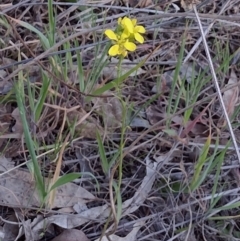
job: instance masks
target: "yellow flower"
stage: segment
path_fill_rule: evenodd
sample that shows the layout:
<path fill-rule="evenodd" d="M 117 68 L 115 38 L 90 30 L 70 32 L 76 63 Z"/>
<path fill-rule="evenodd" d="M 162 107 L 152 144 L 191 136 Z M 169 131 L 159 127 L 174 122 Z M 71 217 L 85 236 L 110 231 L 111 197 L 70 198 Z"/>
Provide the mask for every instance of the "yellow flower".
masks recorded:
<path fill-rule="evenodd" d="M 108 28 L 105 32 L 105 34 L 109 39 L 113 40 L 114 45 L 109 49 L 108 54 L 111 56 L 121 55 L 124 57 L 127 55 L 128 51 L 134 51 L 136 50 L 136 46 L 134 43 L 130 42 L 128 38 L 125 38 L 125 35 L 121 34 L 122 35 L 117 35 L 116 33 L 109 29 Z"/>
<path fill-rule="evenodd" d="M 122 18 L 124 19 L 119 18 L 118 20 L 118 24 L 124 29 L 123 34 L 124 38 L 134 37 L 134 38 L 137 42 L 142 43 L 144 42 L 144 39 L 141 34 L 145 33 L 146 31 L 144 27 L 140 25 L 137 25 L 137 19 L 131 19 L 127 17 Z"/>

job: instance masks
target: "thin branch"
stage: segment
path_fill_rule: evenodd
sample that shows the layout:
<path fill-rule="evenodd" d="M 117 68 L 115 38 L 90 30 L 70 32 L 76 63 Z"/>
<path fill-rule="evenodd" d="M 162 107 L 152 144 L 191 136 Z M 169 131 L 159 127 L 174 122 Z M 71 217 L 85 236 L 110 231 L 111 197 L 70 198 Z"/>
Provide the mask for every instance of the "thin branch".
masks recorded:
<path fill-rule="evenodd" d="M 197 20 L 202 37 L 205 50 L 209 63 L 211 71 L 215 86 L 217 90 L 218 97 L 220 101 L 228 126 L 233 143 L 235 150 L 236 151 L 239 163 L 240 163 L 240 154 L 238 145 L 236 140 L 235 135 L 232 128 L 231 122 L 228 115 L 224 102 L 222 97 L 221 92 L 216 75 L 212 61 L 207 43 L 204 33 L 200 18 L 199 18 L 197 10 L 195 4 L 193 7 Z"/>

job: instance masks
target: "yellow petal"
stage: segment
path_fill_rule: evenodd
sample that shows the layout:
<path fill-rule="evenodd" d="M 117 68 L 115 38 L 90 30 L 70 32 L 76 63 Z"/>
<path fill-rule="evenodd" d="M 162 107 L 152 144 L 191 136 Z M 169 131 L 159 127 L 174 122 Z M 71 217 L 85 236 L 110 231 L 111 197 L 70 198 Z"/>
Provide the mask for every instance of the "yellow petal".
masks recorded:
<path fill-rule="evenodd" d="M 136 32 L 141 33 L 145 33 L 146 31 L 144 27 L 139 25 L 135 27 L 134 30 Z"/>
<path fill-rule="evenodd" d="M 142 43 L 140 44 L 144 43 L 144 38 L 142 37 L 143 36 L 138 33 L 135 33 L 134 36 L 137 42 Z"/>
<path fill-rule="evenodd" d="M 122 55 L 124 58 L 127 54 L 127 50 L 125 48 L 121 48 L 121 50 L 119 50 L 119 55 Z"/>
<path fill-rule="evenodd" d="M 124 50 L 122 54 L 124 58 L 126 56 L 128 52 L 125 50 Z"/>
<path fill-rule="evenodd" d="M 127 39 L 130 35 L 130 33 L 129 32 L 125 30 L 122 34 L 121 37 L 122 41 L 124 39 Z"/>
<path fill-rule="evenodd" d="M 129 33 L 133 33 L 134 27 L 132 22 L 129 18 L 125 17 L 122 21 L 123 26 Z"/>
<path fill-rule="evenodd" d="M 118 25 L 121 25 L 122 21 L 122 20 L 121 16 L 119 19 L 118 17 Z"/>
<path fill-rule="evenodd" d="M 124 21 L 128 19 L 129 20 L 131 20 L 127 17 L 125 17 L 122 19 L 122 23 L 124 23 Z"/>
<path fill-rule="evenodd" d="M 129 51 L 135 51 L 136 49 L 136 45 L 134 43 L 130 42 L 129 43 L 128 41 L 124 43 L 124 47 Z"/>
<path fill-rule="evenodd" d="M 105 34 L 109 39 L 118 41 L 117 35 L 111 30 L 109 29 L 108 28 L 105 32 Z"/>
<path fill-rule="evenodd" d="M 115 56 L 119 54 L 119 45 L 114 45 L 109 49 L 108 54 L 111 56 Z"/>
<path fill-rule="evenodd" d="M 132 19 L 132 23 L 134 27 L 135 25 L 136 27 L 137 19 Z"/>

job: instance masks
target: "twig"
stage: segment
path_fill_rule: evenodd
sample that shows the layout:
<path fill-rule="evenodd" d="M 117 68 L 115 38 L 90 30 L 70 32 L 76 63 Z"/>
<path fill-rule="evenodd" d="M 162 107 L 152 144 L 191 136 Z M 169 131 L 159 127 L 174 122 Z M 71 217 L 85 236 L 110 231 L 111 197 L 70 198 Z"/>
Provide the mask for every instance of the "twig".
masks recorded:
<path fill-rule="evenodd" d="M 217 90 L 218 97 L 220 101 L 228 126 L 233 143 L 238 159 L 238 160 L 240 164 L 240 155 L 239 148 L 236 141 L 235 135 L 232 128 L 231 122 L 228 115 L 224 102 L 222 97 L 221 92 L 216 75 L 212 61 L 209 51 L 208 47 L 204 33 L 200 19 L 195 5 L 193 7 L 199 27 L 202 37 L 205 50 L 212 74 L 215 86 Z"/>
<path fill-rule="evenodd" d="M 29 47 L 28 47 L 24 41 L 18 33 L 14 25 L 11 21 L 11 20 L 17 23 L 18 23 L 18 20 L 15 19 L 8 16 L 6 16 L 13 30 L 17 37 L 23 45 L 29 52 L 34 58 L 34 59 L 27 64 L 20 68 L 14 71 L 13 72 L 13 73 L 6 77 L 5 81 L 8 81 L 16 74 L 21 70 L 25 68 L 23 67 L 31 64 L 29 63 L 32 63 L 32 61 L 36 60 L 36 61 L 42 68 L 44 70 L 56 80 L 57 80 L 62 84 L 73 90 L 78 93 L 84 96 L 98 97 L 100 98 L 113 97 L 113 95 L 107 95 L 101 96 L 103 95 L 97 95 L 87 94 L 78 90 L 77 88 L 67 83 L 60 78 L 53 74 L 48 68 L 44 66 L 38 58 L 39 57 L 36 57 Z"/>
<path fill-rule="evenodd" d="M 190 51 L 186 57 L 183 62 L 183 64 L 187 62 L 189 58 L 190 58 L 201 42 L 203 37 L 201 36 Z M 216 21 L 216 20 L 215 18 L 205 31 L 204 34 L 205 37 L 209 32 L 210 30 L 213 26 Z M 230 0 L 228 0 L 222 8 L 219 13 L 219 15 L 221 15 L 227 6 L 229 4 Z"/>

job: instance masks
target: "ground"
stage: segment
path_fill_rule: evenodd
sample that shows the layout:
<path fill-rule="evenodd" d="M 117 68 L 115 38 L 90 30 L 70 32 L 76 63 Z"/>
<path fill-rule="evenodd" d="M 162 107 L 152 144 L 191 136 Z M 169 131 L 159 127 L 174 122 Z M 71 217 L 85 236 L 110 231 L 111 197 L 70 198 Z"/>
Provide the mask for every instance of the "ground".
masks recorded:
<path fill-rule="evenodd" d="M 240 240 L 239 202 L 240 178 L 240 156 L 238 147 L 240 128 L 239 86 L 240 0 L 177 1 L 155 0 L 94 1 L 56 0 L 1 0 L 0 5 L 0 167 L 0 193 L 1 219 L 0 240 L 52 241 L 97 240 L 163 240 L 207 241 Z"/>

